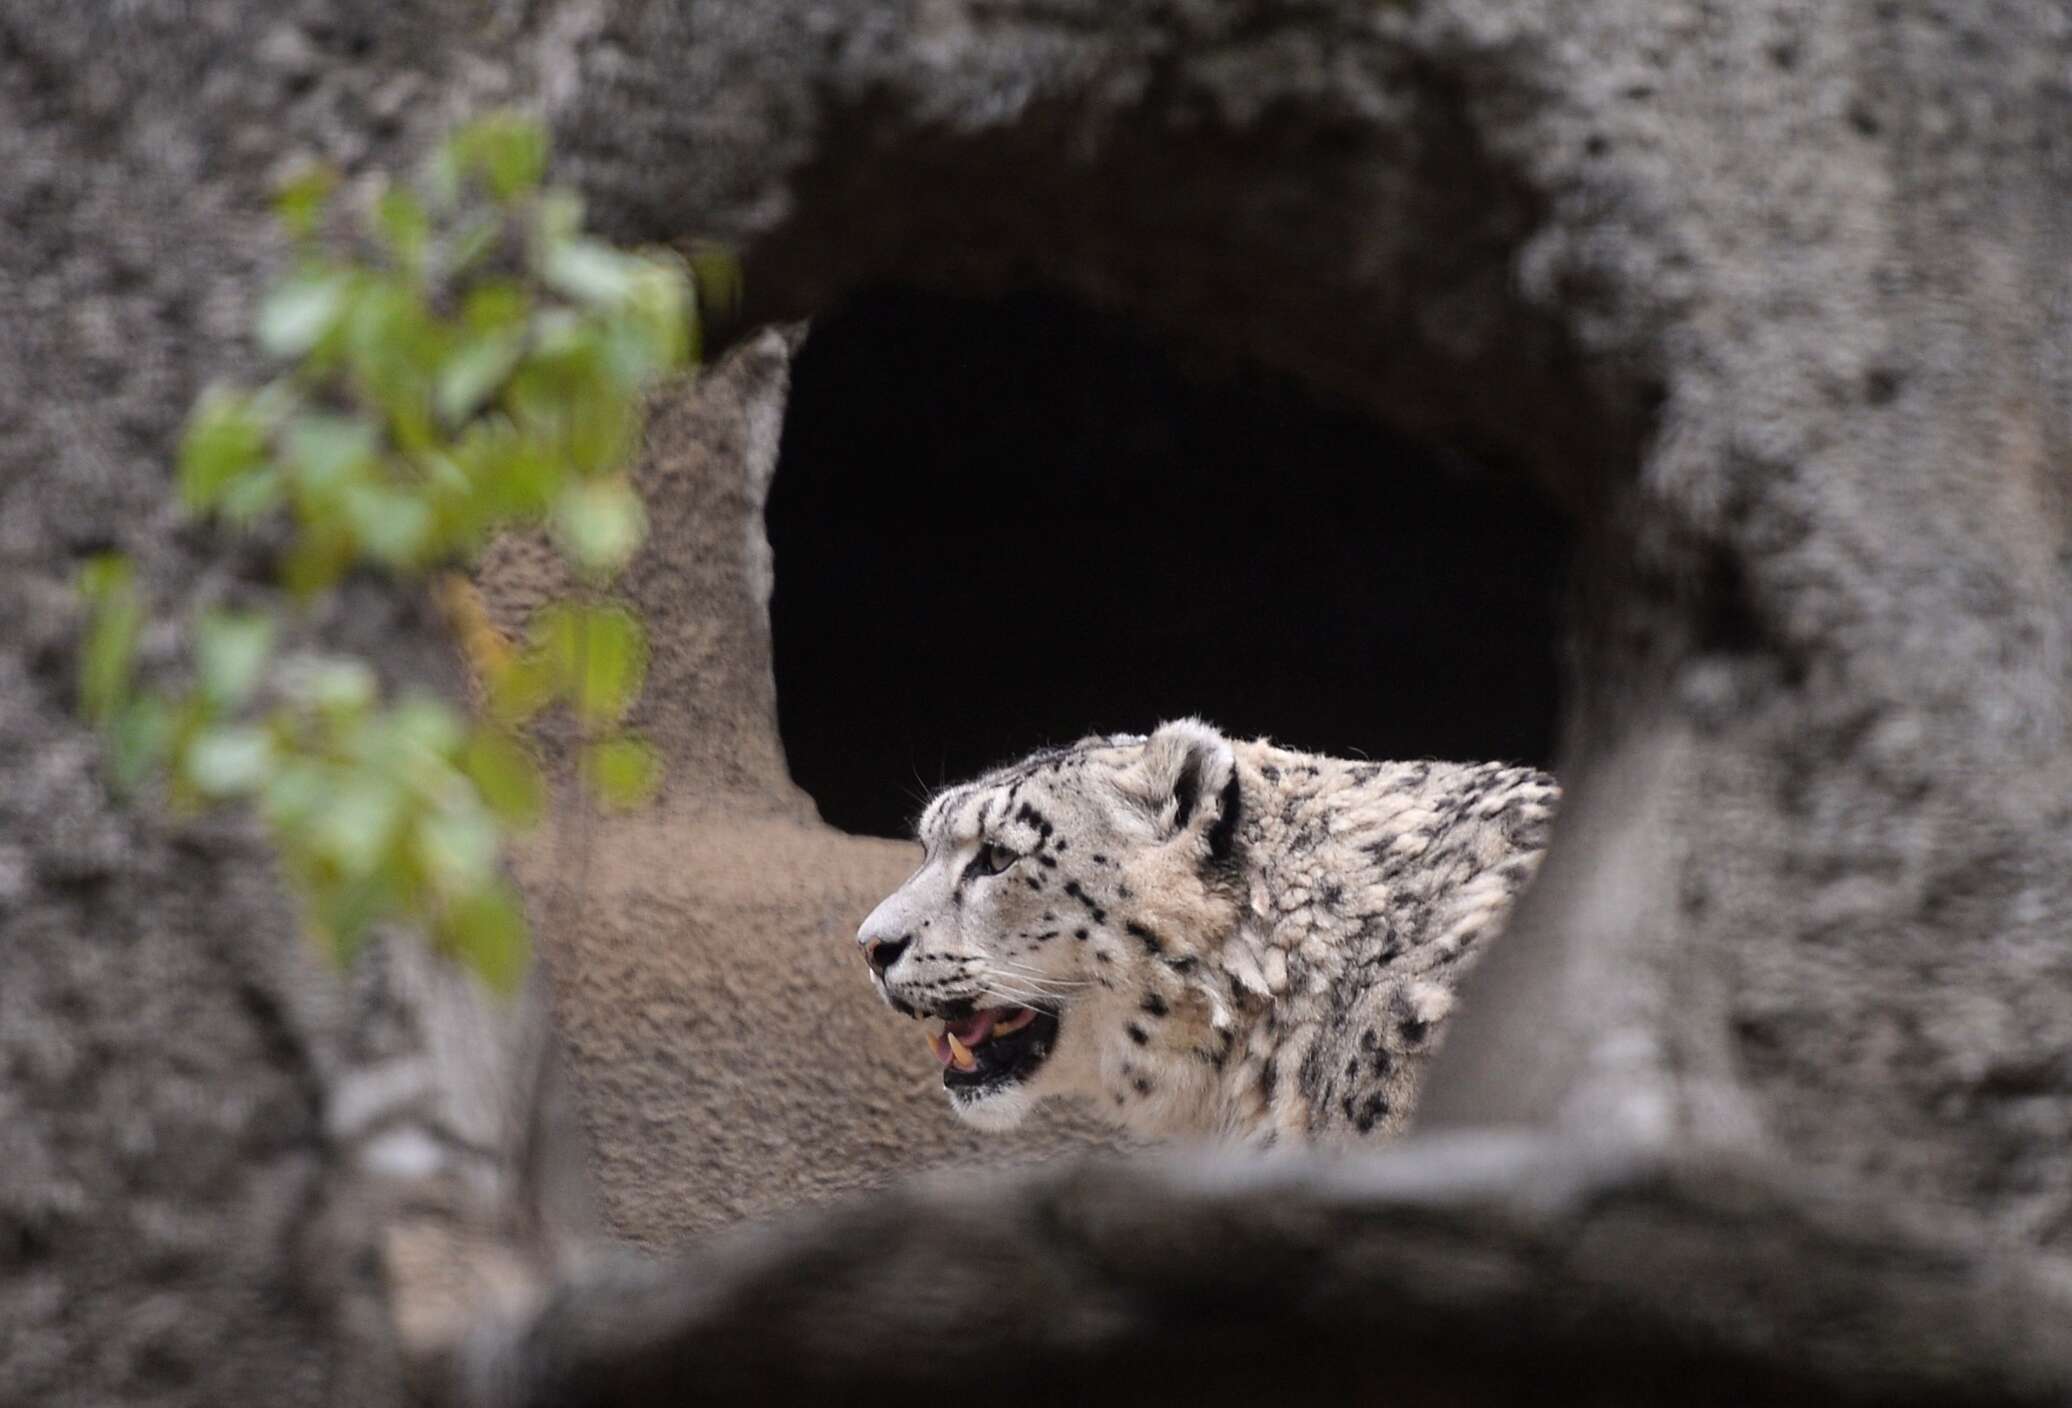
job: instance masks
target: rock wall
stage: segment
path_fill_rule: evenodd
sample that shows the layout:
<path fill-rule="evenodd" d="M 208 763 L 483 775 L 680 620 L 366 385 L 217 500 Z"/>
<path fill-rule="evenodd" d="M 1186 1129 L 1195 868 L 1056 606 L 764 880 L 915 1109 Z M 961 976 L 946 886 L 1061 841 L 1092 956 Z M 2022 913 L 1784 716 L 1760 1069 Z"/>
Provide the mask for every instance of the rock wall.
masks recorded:
<path fill-rule="evenodd" d="M 1966 1208 L 2055 1246 L 2072 1236 L 2072 1065 L 2067 699 L 2068 219 L 2067 26 L 2046 3 L 1813 5 L 1321 3 L 1292 7 L 919 0 L 902 6 L 620 4 L 582 37 L 555 107 L 586 185 L 622 233 L 717 229 L 745 241 L 752 287 L 772 310 L 810 309 L 866 275 L 980 285 L 1032 269 L 1189 340 L 1244 349 L 1353 396 L 1394 426 L 1455 442 L 1537 480 L 1578 514 L 1586 539 L 1563 771 L 1574 797 L 1544 880 L 1482 976 L 1427 1107 L 1434 1123 L 1574 1123 L 1648 1139 L 1719 1141 Z M 639 102 L 666 71 L 673 102 Z"/>
<path fill-rule="evenodd" d="M 551 916 L 544 947 L 609 1224 L 620 1236 L 659 1250 L 730 1225 L 935 1166 L 1021 1163 L 1113 1141 L 1079 1117 L 1052 1111 L 1014 1140 L 986 1139 L 951 1118 L 935 1069 L 912 1025 L 873 998 L 852 936 L 861 917 L 912 870 L 913 847 L 827 828 L 785 773 L 777 729 L 767 605 L 774 569 L 761 514 L 775 462 L 791 355 L 800 333 L 764 331 L 657 406 L 638 479 L 652 508 L 649 541 L 621 583 L 648 622 L 653 644 L 646 692 L 631 722 L 658 743 L 669 766 L 663 796 L 653 808 L 622 817 L 584 817 L 565 807 L 557 824 L 525 847 L 520 878 Z M 480 576 L 499 624 L 518 632 L 528 609 L 561 589 L 545 544 L 511 539 L 491 551 Z"/>
<path fill-rule="evenodd" d="M 1453 1352 L 1506 1332 L 1529 1377 L 1583 1364 L 1604 1402 L 1636 1395 L 1606 1359 L 1803 1396 L 2055 1401 L 2072 1385 L 2059 1301 L 2072 1222 L 2072 983 L 2066 475 L 2072 401 L 2072 23 L 2045 0 L 1841 0 L 1828 4 L 1307 0 L 695 0 L 380 7 L 357 0 L 0 8 L 0 220 L 0 1002 L 0 1386 L 43 1402 L 392 1402 L 413 1325 L 445 1338 L 482 1302 L 507 1307 L 465 1360 L 481 1401 L 648 1401 L 702 1382 L 968 1389 L 975 1365 L 1096 1384 L 1150 1365 L 1153 1397 L 1196 1383 L 1241 1342 L 1342 1387 L 1505 1392 L 1517 1369 Z M 752 324 L 806 316 L 866 278 L 984 289 L 1035 273 L 1182 341 L 1253 356 L 1535 482 L 1573 512 L 1590 547 L 1577 590 L 1564 817 L 1550 862 L 1472 993 L 1426 1101 L 1427 1126 L 1528 1131 L 1398 1147 L 1342 1182 L 1297 1161 L 1282 1185 L 1214 1161 L 955 1179 L 701 1247 L 682 1267 L 589 1268 L 508 1226 L 489 1232 L 516 1268 L 418 1320 L 375 1271 L 397 1228 L 352 1136 L 331 1124 L 369 1047 L 346 994 L 307 958 L 241 832 L 165 821 L 106 795 L 69 702 L 72 567 L 103 546 L 132 551 L 162 608 L 146 661 L 169 659 L 186 605 L 250 588 L 250 572 L 168 514 L 165 470 L 179 416 L 207 377 L 238 368 L 246 295 L 268 260 L 265 185 L 297 153 L 388 166 L 457 111 L 500 96 L 540 103 L 612 234 L 733 239 L 748 257 Z M 783 352 L 759 336 L 716 376 L 706 430 L 665 415 L 651 471 L 683 486 L 634 589 L 670 623 L 649 722 L 680 765 L 660 823 L 599 826 L 580 886 L 551 835 L 522 864 L 545 916 L 570 887 L 587 905 L 546 948 L 608 1220 L 650 1245 L 981 1149 L 948 1124 L 849 971 L 846 924 L 901 868 L 898 849 L 831 836 L 788 787 L 771 730 L 755 513 Z M 394 675 L 459 682 L 421 604 L 370 588 L 311 629 L 371 647 Z M 1416 1322 L 1361 1360 L 1344 1325 L 1406 1296 Z"/>
<path fill-rule="evenodd" d="M 257 554 L 225 553 L 172 510 L 169 473 L 179 425 L 202 384 L 244 370 L 249 299 L 275 250 L 266 213 L 271 179 L 294 156 L 323 155 L 352 171 L 400 159 L 450 112 L 484 97 L 496 75 L 463 65 L 464 31 L 432 14 L 398 19 L 381 6 L 148 3 L 114 8 L 28 5 L 0 6 L 0 440 L 0 1320 L 0 1400 L 54 1405 L 271 1403 L 380 1405 L 401 1399 L 400 1347 L 382 1271 L 381 1193 L 331 1119 L 366 1028 L 351 992 L 303 943 L 254 836 L 226 823 L 177 821 L 109 794 L 74 704 L 74 648 L 82 623 L 69 586 L 82 557 L 114 547 L 132 555 L 155 612 L 141 652 L 148 670 L 175 657 L 190 608 L 255 590 Z M 309 628 L 318 640 L 365 646 L 395 678 L 457 682 L 431 613 L 390 593 L 355 589 Z"/>
<path fill-rule="evenodd" d="M 1588 547 L 1575 589 L 1563 818 L 1548 865 L 1474 987 L 1429 1091 L 1425 1131 L 1513 1129 L 1512 1163 L 1416 1138 L 1367 1165 L 1406 1202 L 1307 1219 L 1253 1183 L 1208 1206 L 1141 1169 L 1097 1185 L 1028 1177 L 963 1196 L 944 1186 L 709 1250 L 691 1266 L 571 1286 L 554 1309 L 484 1352 L 484 1401 L 527 1401 L 522 1383 L 595 1387 L 595 1401 L 635 1403 L 706 1378 L 952 1390 L 973 1364 L 922 1352 L 965 1330 L 982 1361 L 1166 1395 L 1234 1387 L 1199 1350 L 1244 1316 L 1214 1294 L 1200 1241 L 1264 1221 L 1293 1266 L 1328 1267 L 1370 1214 L 1388 1226 L 1362 1263 L 1370 1291 L 1398 1272 L 1437 1288 L 1421 1331 L 1339 1380 L 1340 1358 L 1296 1355 L 1361 1302 L 1308 1300 L 1247 1343 L 1295 1359 L 1319 1386 L 1518 1392 L 1496 1365 L 1465 1369 L 1444 1348 L 1518 1323 L 1470 1293 L 1424 1238 L 1483 1176 L 1555 1246 L 1607 1247 L 1594 1212 L 1652 1185 L 1671 1192 L 1624 1254 L 1564 1268 L 1523 1303 L 1578 1306 L 1612 1286 L 1632 1368 L 1654 1309 L 1715 1387 L 1758 1362 L 1774 1394 L 2049 1401 L 2072 1381 L 2054 1335 L 2005 1354 L 1960 1287 L 2021 1284 L 2023 1306 L 2055 1305 L 2072 1212 L 2067 721 L 2068 186 L 2068 23 L 2050 4 L 1632 5 L 1044 3 L 920 0 L 905 5 L 626 4 L 593 13 L 552 102 L 583 180 L 620 233 L 719 232 L 742 242 L 764 317 L 806 313 L 867 277 L 986 288 L 1033 272 L 1190 343 L 1248 352 L 1533 480 L 1575 514 Z M 1148 1279 L 1142 1319 L 1053 1319 L 1126 1263 Z M 1541 1372 L 1603 1362 L 1582 1323 L 1559 1318 L 1550 1339 L 1514 1345 Z M 1578 1159 L 1596 1169 L 1578 1203 L 1546 1198 L 1541 1177 Z M 1902 1354 L 1873 1389 L 1843 1328 Z M 622 1332 L 587 1315 L 621 1292 L 647 1317 Z M 1140 1197 L 1166 1211 L 1121 1234 L 1104 1210 Z M 983 1247 L 984 1289 L 940 1268 L 969 1243 Z M 1789 1208 L 1851 1209 L 1814 1236 Z M 1603 1401 L 1646 1401 L 1644 1380 L 1597 1388 Z M 1473 1266 L 1502 1236 L 1482 1205 Z M 1722 1161 L 1750 1178 L 1718 1202 Z M 1937 1308 L 1910 1332 L 1902 1304 Z"/>

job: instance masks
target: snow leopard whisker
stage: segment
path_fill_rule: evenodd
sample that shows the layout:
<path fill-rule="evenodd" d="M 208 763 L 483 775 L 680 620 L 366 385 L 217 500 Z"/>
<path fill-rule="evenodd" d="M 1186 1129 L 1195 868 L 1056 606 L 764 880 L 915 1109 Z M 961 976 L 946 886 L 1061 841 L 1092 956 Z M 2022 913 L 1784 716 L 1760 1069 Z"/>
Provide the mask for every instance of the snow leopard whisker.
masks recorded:
<path fill-rule="evenodd" d="M 1032 966 L 1008 959 L 995 957 L 972 956 L 958 959 L 960 976 L 969 975 L 982 976 L 987 973 L 1001 973 L 1011 978 L 1062 990 L 1087 987 L 1093 985 L 1089 980 L 1057 977 L 1047 974 Z"/>
<path fill-rule="evenodd" d="M 1041 995 L 1016 993 L 1005 991 L 993 991 L 988 996 L 996 1000 L 990 1005 L 1041 1010 L 1051 1010 L 1054 1006 L 1054 1000 Z"/>
<path fill-rule="evenodd" d="M 991 965 L 994 971 L 1001 973 L 1014 980 L 1027 982 L 1033 985 L 1067 990 L 1092 986 L 1088 980 L 1064 978 L 1047 975 L 1038 970 L 1004 961 L 997 961 Z"/>
<path fill-rule="evenodd" d="M 1018 971 L 1039 976 L 1050 976 L 1036 966 L 1017 959 L 1001 956 L 994 956 L 983 960 L 998 968 L 1010 971 Z M 1060 978 L 1059 981 L 1080 981 Z"/>
<path fill-rule="evenodd" d="M 995 979 L 987 985 L 987 991 L 1008 996 L 1013 1000 L 1029 1006 L 1027 999 L 1039 999 L 1043 1001 L 1056 1001 L 1073 995 L 1067 992 L 1024 985 L 1011 978 Z"/>
<path fill-rule="evenodd" d="M 1034 995 L 1054 1000 L 1074 996 L 1076 988 L 1052 987 L 1012 975 L 994 975 L 986 984 L 987 990 L 999 992 L 1013 991 L 1028 995 Z"/>

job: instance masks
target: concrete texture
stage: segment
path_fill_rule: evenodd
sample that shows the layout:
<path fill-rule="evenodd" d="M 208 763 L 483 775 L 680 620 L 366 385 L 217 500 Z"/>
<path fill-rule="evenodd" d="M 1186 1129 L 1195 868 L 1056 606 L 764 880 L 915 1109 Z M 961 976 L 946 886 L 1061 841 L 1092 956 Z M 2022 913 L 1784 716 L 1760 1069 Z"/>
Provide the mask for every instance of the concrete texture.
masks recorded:
<path fill-rule="evenodd" d="M 1024 1163 L 1112 1138 L 1071 1115 L 1048 1115 L 1012 1139 L 987 1139 L 953 1119 L 919 1029 L 873 999 L 852 937 L 859 920 L 914 867 L 913 846 L 845 835 L 823 825 L 782 769 L 766 610 L 773 566 L 761 523 L 796 332 L 756 335 L 689 386 L 661 397 L 638 478 L 652 507 L 650 540 L 622 582 L 653 637 L 648 687 L 632 721 L 659 745 L 669 765 L 663 798 L 653 809 L 627 816 L 586 818 L 565 806 L 555 827 L 526 845 L 520 878 L 554 920 L 545 932 L 546 957 L 608 1221 L 616 1233 L 653 1249 L 932 1166 Z M 494 618 L 515 633 L 531 607 L 564 587 L 543 544 L 512 539 L 491 552 L 479 577 Z"/>
<path fill-rule="evenodd" d="M 741 240 L 764 316 L 795 316 L 872 277 L 986 288 L 1034 271 L 1188 344 L 1245 351 L 1531 479 L 1575 513 L 1583 535 L 1562 773 L 1570 797 L 1546 868 L 1475 984 L 1429 1089 L 1425 1126 L 1552 1130 L 1509 1182 L 1557 1240 L 1596 1234 L 1529 1190 L 1565 1147 L 1677 1150 L 1656 1231 L 1606 1267 L 1633 1327 L 1659 1306 L 1691 1344 L 1731 1321 L 1771 1368 L 1811 1369 L 1829 1328 L 1868 1316 L 1867 1341 L 1923 1348 L 1879 1394 L 2049 1400 L 2067 1383 L 2063 1340 L 2046 1330 L 2023 1382 L 1950 1368 L 1999 1361 L 1961 1286 L 2059 1284 L 2072 1234 L 2072 994 L 2067 479 L 2072 433 L 2070 22 L 2048 3 L 1482 4 L 1023 3 L 1019 0 L 670 5 L 593 10 L 550 97 L 577 169 L 620 234 L 720 233 Z M 1112 1249 L 1150 1262 L 1152 1310 L 1112 1344 L 1200 1345 L 1198 1239 L 1164 1240 L 1198 1206 L 1142 1169 L 1095 1188 L 1028 1177 L 987 1188 L 997 1220 L 943 1186 L 721 1250 L 643 1284 L 616 1312 L 632 1332 L 585 1342 L 593 1284 L 579 1287 L 486 1361 L 498 1369 L 625 1368 L 596 1401 L 638 1403 L 740 1368 L 948 1392 L 972 1367 L 924 1354 L 955 1335 L 1068 1374 L 1100 1359 L 1101 1331 L 970 1317 L 941 1261 L 978 1238 L 989 1291 L 1037 1320 L 1080 1301 L 1056 1227 L 1139 1197 L 1168 1209 Z M 1780 1211 L 1812 1187 L 1904 1215 L 1816 1249 Z M 1420 1233 L 1450 1205 L 1435 1179 L 1366 1268 L 1420 1266 Z M 1279 1228 L 1273 1245 L 1303 1267 L 1328 1264 L 1348 1226 L 1330 1217 Z M 1340 1315 L 1309 1300 L 1252 1348 L 1291 1356 Z M 1506 1316 L 1442 1291 L 1432 1324 L 1481 1344 Z M 1707 1161 L 1733 1155 L 1766 1193 L 1708 1211 Z M 1574 1324 L 1524 1355 L 1546 1373 L 1598 1352 Z M 1750 1248 L 1776 1235 L 1776 1292 L 1736 1301 Z M 1406 1373 L 1428 1392 L 1463 1370 L 1423 1341 Z M 1902 1256 L 1869 1277 L 1898 1301 L 1844 1282 L 1897 1247 Z M 1599 1385 L 1598 1401 L 1648 1401 L 1645 1382 Z M 1797 1286 L 1821 1309 L 1797 1322 L 1783 1292 Z M 1770 1385 L 1786 1396 L 1821 1397 L 1834 1381 Z M 1420 1166 L 1417 1138 L 1374 1168 Z M 738 1284 L 712 1269 L 737 1253 L 753 1267 Z M 829 1303 L 802 1288 L 841 1265 Z M 1241 1199 L 1240 1226 L 1274 1204 Z"/>
<path fill-rule="evenodd" d="M 181 822 L 110 794 L 74 702 L 74 647 L 82 622 L 69 585 L 81 558 L 111 547 L 131 553 L 154 612 L 141 652 L 148 671 L 177 657 L 191 608 L 252 594 L 263 560 L 180 523 L 169 493 L 173 446 L 189 404 L 209 378 L 244 371 L 250 298 L 277 251 L 266 214 L 271 179 L 289 159 L 323 155 L 354 171 L 399 159 L 485 86 L 461 64 L 462 31 L 427 14 L 397 19 L 379 7 L 160 3 L 86 8 L 0 5 L 0 448 L 0 1326 L 0 1401 L 53 1405 L 270 1403 L 384 1405 L 402 1393 L 374 1189 L 328 1121 L 363 1027 L 346 985 L 304 945 L 255 836 L 230 824 Z M 391 593 L 356 587 L 307 627 L 316 642 L 364 645 L 393 676 L 436 682 L 454 677 L 432 613 Z"/>
<path fill-rule="evenodd" d="M 388 1227 L 325 1114 L 352 1056 L 352 1031 L 238 832 L 176 825 L 106 795 L 69 702 L 72 566 L 100 546 L 132 550 L 163 609 L 146 661 L 170 659 L 184 607 L 251 588 L 253 565 L 172 522 L 163 478 L 179 416 L 207 377 L 236 369 L 270 175 L 297 153 L 388 164 L 456 110 L 505 94 L 542 103 L 598 213 L 617 236 L 733 238 L 748 256 L 753 321 L 795 319 L 870 277 L 985 289 L 1035 271 L 1183 343 L 1246 353 L 1537 483 L 1575 514 L 1590 550 L 1576 596 L 1564 815 L 1545 871 L 1475 986 L 1426 1099 L 1427 1124 L 1555 1128 L 1505 1175 L 1541 1246 L 1592 1247 L 1591 1206 L 1545 1196 L 1568 1144 L 1673 1151 L 1614 1255 L 1496 1296 L 1445 1293 L 1462 1267 L 1506 1286 L 1507 1222 L 1473 1217 L 1433 1256 L 1462 1167 L 1413 1143 L 1376 1164 L 1445 1175 L 1351 1188 L 1402 1215 L 1291 1217 L 1247 1237 L 1271 1197 L 1226 1204 L 1144 1168 L 925 1188 L 607 1283 L 581 1276 L 484 1352 L 482 1380 L 511 1401 L 587 1365 L 601 1401 L 633 1402 L 747 1369 L 851 1370 L 848 1386 L 968 1387 L 993 1343 L 1034 1373 L 1126 1352 L 1167 1367 L 1251 1322 L 1255 1354 L 1305 1355 L 1367 1295 L 1439 1286 L 1401 1345 L 1415 1383 L 1472 1388 L 1492 1338 L 1581 1286 L 1623 1286 L 1595 1306 L 1667 1344 L 1725 1346 L 1755 1382 L 1819 1396 L 1863 1363 L 1848 1346 L 1898 1346 L 1882 1397 L 2062 1398 L 2068 1351 L 2014 1316 L 2059 1294 L 2072 1235 L 2072 764 L 2066 465 L 2072 462 L 2072 20 L 2045 0 L 1698 3 L 1305 0 L 667 0 L 391 7 L 347 0 L 101 6 L 0 6 L 0 311 L 0 1261 L 0 1387 L 44 1403 L 393 1402 L 398 1345 L 372 1256 Z M 662 821 L 596 831 L 582 926 L 557 925 L 547 948 L 611 1222 L 648 1244 L 981 1149 L 932 1116 L 898 1028 L 849 982 L 846 925 L 902 869 L 898 850 L 818 829 L 779 772 L 759 644 L 752 480 L 773 415 L 767 380 L 718 421 L 738 438 L 680 487 L 717 540 L 665 524 L 657 538 L 711 549 L 635 573 L 642 601 L 674 601 L 650 724 L 681 764 Z M 452 678 L 421 605 L 370 588 L 311 630 L 371 646 L 398 677 Z M 1517 1349 L 1543 1371 L 1594 1362 L 1608 1403 L 1624 1341 L 1554 1312 Z M 955 1385 L 874 1349 L 959 1335 Z M 943 1258 L 976 1249 L 951 1285 L 1000 1294 L 986 1318 L 945 1316 Z M 1058 1318 L 1089 1278 L 1132 1289 L 1111 1321 Z M 537 901 L 553 906 L 565 875 L 551 835 L 523 862 Z M 1805 1187 L 1875 1216 L 1806 1236 Z M 1719 1149 L 1759 1157 L 1747 1185 L 1707 1181 Z M 1203 1239 L 1252 1278 L 1205 1281 Z M 1305 1296 L 1312 1267 L 1344 1267 L 1341 1295 Z M 1286 1204 L 1310 1208 L 1322 1171 L 1300 1167 Z M 1069 1231 L 1134 1208 L 1110 1242 Z M 656 466 L 695 462 L 662 427 Z"/>
<path fill-rule="evenodd" d="M 1427 1107 L 1435 1122 L 1571 1122 L 1640 1139 L 1759 1144 L 1794 1162 L 1982 1213 L 2010 1234 L 2063 1246 L 2072 1234 L 2072 987 L 2066 498 L 2072 285 L 2066 14 L 2044 3 L 1646 4 L 1117 4 L 918 0 L 905 5 L 628 3 L 597 14 L 554 101 L 574 166 L 622 234 L 717 230 L 745 241 L 752 286 L 772 311 L 814 307 L 865 276 L 986 285 L 1032 269 L 1191 342 L 1246 350 L 1356 398 L 1393 425 L 1456 442 L 1542 484 L 1578 514 L 1586 541 L 1562 773 L 1574 796 L 1546 874 L 1478 982 Z M 640 103 L 667 73 L 671 103 Z"/>
<path fill-rule="evenodd" d="M 1614 1156 L 1552 1139 L 1484 1134 L 1409 1139 L 1383 1154 L 1326 1166 L 1302 1159 L 1250 1164 L 1165 1155 L 1122 1166 L 1060 1165 L 1026 1177 L 936 1179 L 788 1221 L 782 1232 L 715 1239 L 691 1263 L 605 1266 L 571 1283 L 521 1337 L 482 1336 L 462 1401 L 483 1408 L 535 1404 L 574 1408 L 678 1402 L 689 1396 L 868 1399 L 952 1394 L 975 1381 L 1041 1384 L 1061 1401 L 1235 1404 L 1290 1401 L 1437 1404 L 2050 1404 L 2065 1401 L 2067 1288 L 2058 1268 L 1993 1258 L 1934 1220 L 1779 1182 L 1774 1167 Z"/>

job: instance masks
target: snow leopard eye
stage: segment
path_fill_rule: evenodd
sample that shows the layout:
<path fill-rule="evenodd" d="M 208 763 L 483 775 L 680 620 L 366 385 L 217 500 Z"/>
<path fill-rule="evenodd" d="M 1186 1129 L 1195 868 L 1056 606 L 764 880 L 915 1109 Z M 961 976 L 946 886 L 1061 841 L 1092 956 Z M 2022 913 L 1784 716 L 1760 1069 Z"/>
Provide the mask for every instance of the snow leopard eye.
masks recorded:
<path fill-rule="evenodd" d="M 981 846 L 975 863 L 982 872 L 989 874 L 998 874 L 1004 872 L 1020 858 L 1018 854 L 996 843 L 987 842 Z"/>

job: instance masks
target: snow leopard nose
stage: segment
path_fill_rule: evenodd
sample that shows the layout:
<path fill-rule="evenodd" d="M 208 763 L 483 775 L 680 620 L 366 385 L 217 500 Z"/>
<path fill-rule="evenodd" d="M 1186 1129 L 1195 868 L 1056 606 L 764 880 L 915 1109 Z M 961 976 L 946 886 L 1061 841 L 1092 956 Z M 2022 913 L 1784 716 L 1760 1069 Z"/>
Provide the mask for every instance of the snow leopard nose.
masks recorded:
<path fill-rule="evenodd" d="M 912 934 L 892 939 L 871 939 L 864 944 L 864 952 L 867 962 L 881 975 L 887 974 L 900 957 L 911 946 Z"/>

